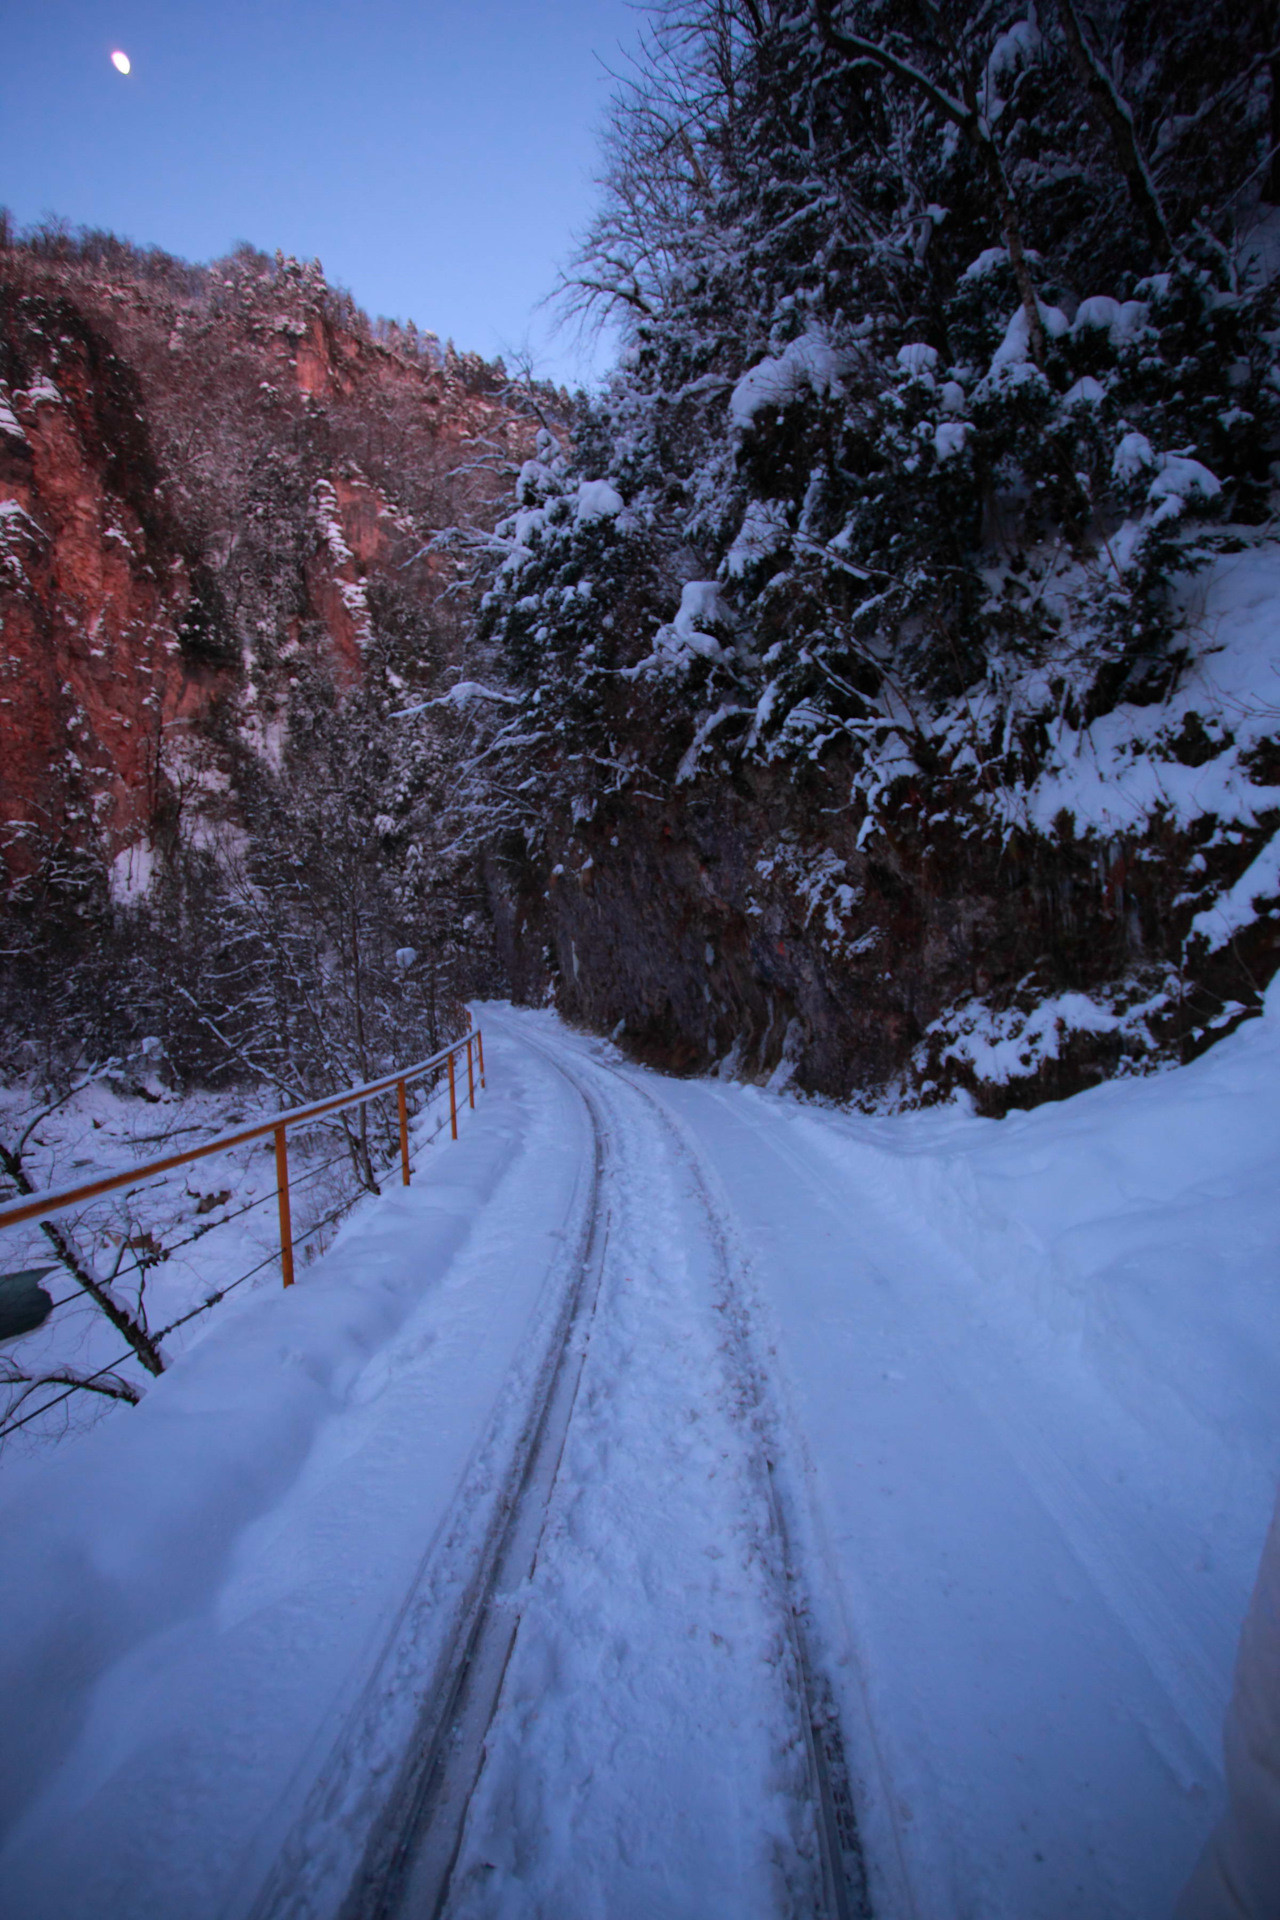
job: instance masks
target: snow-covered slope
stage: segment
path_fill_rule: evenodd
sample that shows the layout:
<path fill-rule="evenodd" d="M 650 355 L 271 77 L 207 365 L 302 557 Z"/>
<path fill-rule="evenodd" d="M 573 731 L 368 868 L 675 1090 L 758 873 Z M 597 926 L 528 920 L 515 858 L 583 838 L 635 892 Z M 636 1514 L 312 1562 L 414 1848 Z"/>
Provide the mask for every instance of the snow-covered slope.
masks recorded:
<path fill-rule="evenodd" d="M 666 1096 L 711 1147 L 755 1264 L 794 1436 L 812 1468 L 813 1505 L 832 1597 L 832 1648 L 863 1730 L 864 1816 L 886 1914 L 1155 1917 L 1167 1913 L 1215 1814 L 1220 1794 L 1220 1727 L 1241 1620 L 1274 1498 L 1280 1446 L 1274 1415 L 1280 1371 L 1280 1302 L 1277 1298 L 1280 1007 L 1273 989 L 1267 1013 L 1194 1065 L 992 1122 L 953 1111 L 879 1121 L 790 1107 L 763 1094 L 678 1085 Z"/>
<path fill-rule="evenodd" d="M 488 1011 L 491 1095 L 418 1187 L 363 1209 L 292 1297 L 265 1294 L 222 1322 L 147 1398 L 9 1481 L 0 1623 L 7 1837 L 0 1868 L 24 1916 L 248 1914 L 284 1846 L 291 1914 L 332 1914 L 409 1735 L 452 1602 L 493 1502 L 582 1223 L 592 1101 L 602 1137 L 607 1234 L 600 1297 L 568 1440 L 456 1872 L 450 1914 L 763 1916 L 812 1913 L 815 1860 L 768 1482 L 787 1517 L 812 1644 L 841 1712 L 878 1920 L 1155 1920 L 1166 1913 L 1213 1819 L 1221 1790 L 1218 1725 L 1277 1469 L 1280 994 L 1197 1063 L 992 1122 L 952 1109 L 877 1119 L 718 1082 L 660 1080 L 541 1014 Z"/>

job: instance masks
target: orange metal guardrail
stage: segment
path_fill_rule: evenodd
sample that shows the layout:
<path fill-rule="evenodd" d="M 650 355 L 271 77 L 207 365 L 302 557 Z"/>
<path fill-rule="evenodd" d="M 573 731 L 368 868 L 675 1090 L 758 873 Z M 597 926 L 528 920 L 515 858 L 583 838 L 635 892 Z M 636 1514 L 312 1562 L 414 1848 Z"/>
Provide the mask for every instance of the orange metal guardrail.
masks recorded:
<path fill-rule="evenodd" d="M 253 1126 L 215 1137 L 199 1146 L 69 1188 L 32 1195 L 0 1206 L 0 1229 L 60 1214 L 86 1201 L 271 1134 L 274 1138 L 283 1282 L 286 1288 L 294 1283 L 293 1239 L 289 1193 L 287 1129 L 359 1105 L 395 1089 L 397 1097 L 402 1184 L 410 1185 L 407 1088 L 442 1065 L 447 1071 L 452 1139 L 458 1139 L 458 1092 L 455 1059 L 465 1051 L 469 1105 L 474 1109 L 477 1073 L 481 1089 L 486 1086 L 482 1033 L 473 1027 L 464 1037 L 424 1061 L 307 1106 L 282 1111 Z"/>

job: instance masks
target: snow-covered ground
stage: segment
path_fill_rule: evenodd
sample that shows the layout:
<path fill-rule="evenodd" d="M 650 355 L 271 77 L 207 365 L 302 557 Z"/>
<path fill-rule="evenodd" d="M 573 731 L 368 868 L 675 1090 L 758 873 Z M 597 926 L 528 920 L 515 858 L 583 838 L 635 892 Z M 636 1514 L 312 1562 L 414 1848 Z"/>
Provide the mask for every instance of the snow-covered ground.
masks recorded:
<path fill-rule="evenodd" d="M 0 1482 L 0 1786 L 6 1904 L 28 1917 L 334 1915 L 442 1662 L 459 1595 L 506 1490 L 509 1465 L 580 1254 L 598 1128 L 607 1228 L 600 1292 L 565 1450 L 453 1881 L 452 1917 L 805 1916 L 816 1911 L 817 1858 L 779 1512 L 783 1511 L 811 1650 L 839 1705 L 879 1920 L 1144 1920 L 1167 1914 L 1219 1805 L 1219 1728 L 1237 1635 L 1280 1464 L 1280 1296 L 1273 1273 L 1280 1228 L 1280 991 L 1267 1011 L 1194 1065 L 991 1123 L 956 1110 L 874 1119 L 729 1084 L 658 1079 L 541 1014 L 485 1010 L 490 1091 L 408 1190 L 360 1206 L 297 1288 L 229 1301 L 138 1410 L 124 1408 Z"/>
<path fill-rule="evenodd" d="M 280 1286 L 280 1251 L 273 1141 L 252 1141 L 84 1204 L 60 1220 L 79 1258 L 171 1362 L 208 1332 L 207 1314 L 244 1290 Z M 142 1071 L 90 1074 L 61 1098 L 27 1082 L 0 1088 L 0 1140 L 19 1157 L 34 1191 L 60 1189 L 139 1166 L 268 1118 L 279 1109 L 279 1098 L 241 1089 L 231 1094 L 171 1091 L 139 1060 Z M 56 1384 L 60 1372 L 144 1389 L 149 1377 L 118 1331 L 60 1264 L 38 1224 L 30 1223 L 0 1235 L 0 1268 L 6 1274 L 44 1270 L 43 1289 L 54 1307 L 42 1326 L 0 1352 L 0 1472 L 70 1430 L 83 1430 L 109 1411 L 111 1400 Z M 332 1241 L 335 1225 L 361 1190 L 340 1118 L 291 1131 L 289 1146 L 291 1207 L 296 1265 L 301 1271 Z M 429 1082 L 412 1091 L 414 1152 L 421 1161 L 448 1125 L 447 1094 Z M 393 1095 L 372 1107 L 368 1129 L 374 1163 L 384 1179 L 399 1183 L 399 1148 Z M 4 1199 L 17 1198 L 13 1180 L 4 1180 Z"/>

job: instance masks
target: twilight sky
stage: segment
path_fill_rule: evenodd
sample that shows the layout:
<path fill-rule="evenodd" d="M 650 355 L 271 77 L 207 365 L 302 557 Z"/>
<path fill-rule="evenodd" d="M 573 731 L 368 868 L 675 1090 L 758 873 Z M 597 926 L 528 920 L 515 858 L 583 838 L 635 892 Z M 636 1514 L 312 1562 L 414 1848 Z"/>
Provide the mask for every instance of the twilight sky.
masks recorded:
<path fill-rule="evenodd" d="M 532 346 L 539 371 L 570 381 L 592 371 L 592 348 L 552 332 L 552 316 L 534 311 L 591 212 L 599 126 L 623 49 L 636 43 L 640 19 L 623 0 L 229 0 L 8 0 L 4 63 L 0 70 L 0 197 L 22 226 L 51 213 L 200 261 L 225 252 L 238 240 L 321 260 L 330 279 L 348 287 L 367 312 L 408 319 L 489 356 Z M 134 71 L 125 79 L 109 63 L 115 47 L 130 55 Z"/>

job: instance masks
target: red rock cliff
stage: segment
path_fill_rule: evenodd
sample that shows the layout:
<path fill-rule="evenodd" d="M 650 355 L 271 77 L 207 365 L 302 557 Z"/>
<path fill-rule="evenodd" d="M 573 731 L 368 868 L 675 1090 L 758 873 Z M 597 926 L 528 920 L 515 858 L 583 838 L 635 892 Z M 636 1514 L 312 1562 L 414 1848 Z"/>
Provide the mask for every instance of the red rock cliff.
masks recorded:
<path fill-rule="evenodd" d="M 503 400 L 496 371 L 394 328 L 381 340 L 348 299 L 328 288 L 317 265 L 245 254 L 207 270 L 116 248 L 48 257 L 17 248 L 0 251 L 0 828 L 9 872 L 28 872 L 52 846 L 94 851 L 107 861 L 154 838 L 167 822 L 226 787 L 225 774 L 210 774 L 206 719 L 220 709 L 250 742 L 278 739 L 303 665 L 329 675 L 340 693 L 360 680 L 381 584 L 429 603 L 453 571 L 429 544 L 439 526 L 474 516 L 497 487 L 492 455 L 522 457 L 529 432 Z M 483 439 L 487 461 L 467 460 L 467 446 Z"/>

